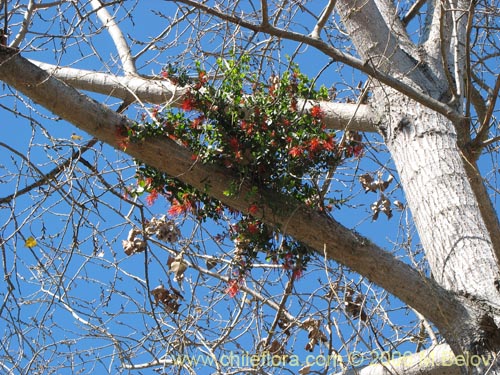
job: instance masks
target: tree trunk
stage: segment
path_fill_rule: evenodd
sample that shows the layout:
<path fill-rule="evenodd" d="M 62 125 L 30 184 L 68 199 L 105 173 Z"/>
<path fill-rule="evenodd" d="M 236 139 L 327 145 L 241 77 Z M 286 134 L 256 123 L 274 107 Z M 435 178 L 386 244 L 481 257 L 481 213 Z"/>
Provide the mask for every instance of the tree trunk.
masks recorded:
<path fill-rule="evenodd" d="M 497 263 L 491 238 L 482 217 L 478 203 L 471 187 L 457 141 L 455 126 L 450 120 L 398 93 L 385 87 L 373 96 L 386 99 L 376 104 L 385 115 L 384 125 L 380 129 L 393 158 L 427 258 L 432 277 L 445 288 L 457 294 L 470 309 L 466 316 L 457 317 L 456 322 L 449 322 L 450 330 L 442 333 L 456 353 L 487 355 L 492 355 L 500 349 L 497 310 L 500 306 L 499 279 Z M 471 367 L 474 373 L 484 373 L 485 367 Z M 428 301 L 435 304 L 439 301 Z"/>

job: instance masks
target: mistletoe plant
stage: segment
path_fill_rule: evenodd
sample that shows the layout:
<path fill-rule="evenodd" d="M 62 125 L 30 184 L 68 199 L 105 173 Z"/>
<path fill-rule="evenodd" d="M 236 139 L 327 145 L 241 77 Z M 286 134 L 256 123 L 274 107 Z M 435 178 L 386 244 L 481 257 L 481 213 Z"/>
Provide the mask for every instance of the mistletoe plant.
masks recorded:
<path fill-rule="evenodd" d="M 261 83 L 250 72 L 248 56 L 243 56 L 236 60 L 219 60 L 218 65 L 225 78 L 217 84 L 210 83 L 204 70 L 197 66 L 197 78 L 182 103 L 182 110 L 153 108 L 149 117 L 143 116 L 142 120 L 130 128 L 119 128 L 119 134 L 123 145 L 152 136 L 166 136 L 190 149 L 194 159 L 204 163 L 218 164 L 227 168 L 237 181 L 251 183 L 254 193 L 249 199 L 248 213 L 233 213 L 240 221 L 230 227 L 227 233 L 236 245 L 236 273 L 231 280 L 228 293 L 233 295 L 258 255 L 258 251 L 265 253 L 268 260 L 282 264 L 285 269 L 291 270 L 294 277 L 300 277 L 308 261 L 310 252 L 305 246 L 285 236 L 276 236 L 277 228 L 271 229 L 253 216 L 258 206 L 258 191 L 262 188 L 273 190 L 321 210 L 329 210 L 336 201 L 326 200 L 317 184 L 328 172 L 334 170 L 344 157 L 360 156 L 362 146 L 357 136 L 344 137 L 340 146 L 335 139 L 335 133 L 327 129 L 323 121 L 324 113 L 318 104 L 307 111 L 299 103 L 299 99 L 318 101 L 327 99 L 329 93 L 324 86 L 315 91 L 313 82 L 294 66 L 280 76 L 271 76 L 267 83 Z M 159 195 L 165 196 L 172 206 L 168 213 L 172 216 L 190 212 L 200 220 L 211 219 L 218 220 L 228 208 L 204 193 L 175 179 L 156 169 L 138 162 L 137 174 L 138 186 L 129 192 L 135 194 L 150 193 L 146 201 L 151 205 Z M 224 194 L 229 195 L 237 193 L 239 182 Z M 170 68 L 162 74 L 165 79 L 174 79 Z"/>

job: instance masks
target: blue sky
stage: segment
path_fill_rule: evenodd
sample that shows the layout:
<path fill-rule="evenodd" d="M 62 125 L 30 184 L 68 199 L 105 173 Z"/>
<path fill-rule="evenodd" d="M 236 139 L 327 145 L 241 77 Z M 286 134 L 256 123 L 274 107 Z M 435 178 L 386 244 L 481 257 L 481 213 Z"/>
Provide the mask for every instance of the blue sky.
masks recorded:
<path fill-rule="evenodd" d="M 186 297 L 180 308 L 182 317 L 197 313 L 202 317 L 192 325 L 186 320 L 182 326 L 153 303 L 148 291 L 161 283 L 168 287 L 167 251 L 152 243 L 150 251 L 129 257 L 124 254 L 121 243 L 134 223 L 139 223 L 141 219 L 164 214 L 170 206 L 162 198 L 153 206 L 134 207 L 118 198 L 124 185 L 134 184 L 133 162 L 121 152 L 100 144 L 83 156 L 98 170 L 100 176 L 83 177 L 91 172 L 85 165 L 79 164 L 51 184 L 55 187 L 60 185 L 59 193 L 45 185 L 17 199 L 13 208 L 0 207 L 0 236 L 6 240 L 4 259 L 7 271 L 16 274 L 14 295 L 19 305 L 10 297 L 6 304 L 18 317 L 11 316 L 4 308 L 0 328 L 5 332 L 22 331 L 28 341 L 16 342 L 16 335 L 4 334 L 4 350 L 14 356 L 22 347 L 29 351 L 30 341 L 46 347 L 44 354 L 31 364 L 31 370 L 50 360 L 64 365 L 57 374 L 84 373 L 115 373 L 120 363 L 116 345 L 104 335 L 105 330 L 121 337 L 120 348 L 130 354 L 134 363 L 146 362 L 165 353 L 172 340 L 166 345 L 160 334 L 150 334 L 160 325 L 167 327 L 164 334 L 183 331 L 194 341 L 196 329 L 204 328 L 208 338 L 212 337 L 238 314 L 239 306 L 252 298 L 242 293 L 232 300 L 224 293 L 225 284 L 202 276 L 190 268 L 181 284 L 172 283 Z M 91 138 L 80 130 L 46 112 L 15 100 L 7 87 L 2 87 L 0 104 L 11 110 L 1 109 L 2 129 L 0 141 L 22 153 L 26 160 L 3 147 L 0 156 L 0 198 L 39 179 L 40 175 L 27 166 L 28 160 L 45 174 Z M 404 256 L 406 251 L 400 244 L 411 240 L 411 249 L 419 241 L 414 229 L 406 229 L 410 213 L 394 211 L 395 215 L 390 221 L 382 214 L 376 222 L 371 221 L 370 204 L 377 199 L 375 194 L 363 192 L 353 172 L 378 170 L 383 165 L 385 179 L 394 168 L 386 152 L 372 154 L 371 149 L 384 150 L 379 136 L 366 135 L 372 145 L 359 165 L 355 159 L 341 167 L 342 177 L 335 185 L 335 196 L 352 196 L 349 204 L 334 212 L 334 217 L 348 227 L 354 228 L 388 250 Z M 83 40 L 70 40 L 64 54 L 49 43 L 39 43 L 44 50 L 26 53 L 27 57 L 50 63 L 70 63 L 75 67 L 105 71 L 104 63 L 112 67 L 115 53 L 108 34 L 91 37 L 95 50 L 104 51 L 99 60 Z M 290 313 L 318 316 L 324 315 L 328 278 L 322 268 L 321 260 L 317 259 L 295 286 L 296 297 L 287 302 Z M 396 326 L 385 327 L 379 319 L 374 323 L 392 339 L 413 323 L 397 300 L 376 289 L 366 280 L 330 262 L 329 278 L 353 283 L 366 293 L 372 306 L 384 302 Z M 232 349 L 241 352 L 250 350 L 259 328 L 269 327 L 274 311 L 254 301 L 254 308 L 236 324 L 235 332 L 246 332 L 248 337 L 215 353 L 220 356 Z M 208 236 L 223 232 L 222 228 L 211 222 L 201 229 L 187 219 L 182 228 L 184 238 L 195 237 L 191 247 L 203 253 L 222 257 L 233 248 L 227 241 L 222 247 L 210 240 Z M 153 15 L 141 2 L 135 11 L 133 23 L 129 18 L 123 22 L 125 34 L 138 39 L 158 34 L 167 24 L 166 20 L 151 22 Z M 269 299 L 282 292 L 287 276 L 282 270 L 264 271 L 258 267 L 247 280 L 248 286 L 269 294 Z M 328 87 L 335 81 L 340 92 L 364 78 L 347 67 L 339 73 L 340 66 L 334 63 L 317 80 Z M 157 57 L 155 52 L 144 56 L 137 62 L 143 74 L 158 74 L 162 65 L 176 60 L 176 49 L 172 48 L 165 56 Z M 329 60 L 309 47 L 296 60 L 304 73 L 313 76 Z M 340 353 L 346 355 L 339 337 L 352 341 L 360 321 L 344 318 L 338 331 L 331 334 Z M 304 360 L 310 353 L 304 350 L 308 332 L 302 331 L 288 341 L 287 350 Z M 370 327 L 363 327 L 363 340 L 349 346 L 351 350 L 366 351 L 375 341 Z M 394 177 L 390 198 L 405 201 Z M 31 250 L 23 244 L 29 236 L 35 237 L 39 244 Z M 113 106 L 119 104 L 118 100 L 95 95 L 95 98 Z M 105 187 L 99 177 L 114 186 L 115 196 Z M 208 314 L 198 313 L 197 308 L 212 312 L 218 319 L 208 319 Z M 8 295 L 5 284 L 0 290 L 0 300 Z M 159 6 L 164 10 L 173 4 L 162 1 Z M 83 136 L 83 140 L 71 140 L 72 133 Z M 135 372 L 153 375 L 153 368 Z M 30 358 L 20 359 L 24 366 L 30 366 Z M 127 112 L 134 118 L 140 111 L 132 109 Z M 199 369 L 198 374 L 213 373 L 210 369 Z M 403 348 L 414 349 L 415 344 L 409 341 Z M 315 350 L 314 355 L 325 354 L 323 347 Z M 484 170 L 491 170 L 491 164 L 485 159 Z M 227 272 L 228 266 L 218 266 L 219 272 Z M 185 244 L 171 245 L 177 252 Z M 103 327 L 103 332 L 93 333 L 94 327 Z M 132 45 L 133 52 L 141 50 L 142 46 Z M 270 321 L 258 325 L 264 316 Z M 333 312 L 338 313 L 338 306 L 331 306 Z M 197 355 L 207 350 L 198 347 Z M 11 320 L 17 320 L 17 326 L 10 325 Z M 39 267 L 43 263 L 49 274 Z M 266 289 L 260 289 L 264 278 Z M 187 301 L 200 304 L 189 306 Z M 28 119 L 32 114 L 37 122 Z M 287 53 L 294 53 L 295 45 Z M 286 340 L 282 334 L 277 339 Z"/>

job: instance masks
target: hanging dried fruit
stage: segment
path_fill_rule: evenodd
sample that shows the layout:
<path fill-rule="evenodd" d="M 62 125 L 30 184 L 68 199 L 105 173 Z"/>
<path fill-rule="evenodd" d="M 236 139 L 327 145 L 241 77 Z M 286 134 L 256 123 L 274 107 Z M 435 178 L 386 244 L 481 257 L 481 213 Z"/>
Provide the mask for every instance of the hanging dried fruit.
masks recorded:
<path fill-rule="evenodd" d="M 180 232 L 173 220 L 166 220 L 165 215 L 160 218 L 152 218 L 151 221 L 147 222 L 145 226 L 145 230 L 148 235 L 156 235 L 159 240 L 162 241 L 173 243 L 177 242 L 180 236 Z"/>
<path fill-rule="evenodd" d="M 302 327 L 308 330 L 308 338 L 309 340 L 305 347 L 305 351 L 313 352 L 316 345 L 322 342 L 328 342 L 327 338 L 324 333 L 320 329 L 320 324 L 321 324 L 320 320 L 317 320 L 310 318 L 302 323 Z"/>
<path fill-rule="evenodd" d="M 122 240 L 122 245 L 125 253 L 130 256 L 137 253 L 145 251 L 146 247 L 146 242 L 142 239 L 136 236 L 142 233 L 139 229 L 133 228 L 129 232 L 127 240 Z"/>
<path fill-rule="evenodd" d="M 362 294 L 358 294 L 354 299 L 353 297 L 355 292 L 352 288 L 348 288 L 345 293 L 344 302 L 346 312 L 355 319 L 359 319 L 364 322 L 368 321 L 368 317 L 366 313 L 363 308 L 365 298 Z"/>
<path fill-rule="evenodd" d="M 169 291 L 163 285 L 159 285 L 150 292 L 153 296 L 156 304 L 162 303 L 164 307 L 166 312 L 177 313 L 180 306 L 179 300 L 184 298 L 182 296 L 178 291 L 173 288 Z"/>
<path fill-rule="evenodd" d="M 184 277 L 184 273 L 188 267 L 188 263 L 184 260 L 182 251 L 180 254 L 179 254 L 175 257 L 169 257 L 167 264 L 169 268 L 170 272 L 175 274 L 174 281 L 178 281 L 177 282 L 181 281 Z"/>

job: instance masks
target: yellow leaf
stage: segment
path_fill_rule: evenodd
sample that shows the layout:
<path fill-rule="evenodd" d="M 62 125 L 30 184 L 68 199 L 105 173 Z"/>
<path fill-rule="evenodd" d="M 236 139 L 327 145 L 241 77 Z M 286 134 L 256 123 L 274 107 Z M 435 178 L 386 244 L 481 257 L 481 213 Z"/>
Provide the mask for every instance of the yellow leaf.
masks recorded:
<path fill-rule="evenodd" d="M 83 137 L 74 133 L 71 135 L 71 139 L 74 140 L 82 140 L 83 138 Z"/>
<path fill-rule="evenodd" d="M 30 237 L 26 239 L 24 246 L 30 248 L 31 248 L 37 245 L 37 243 L 36 239 L 32 236 L 30 236 Z"/>

